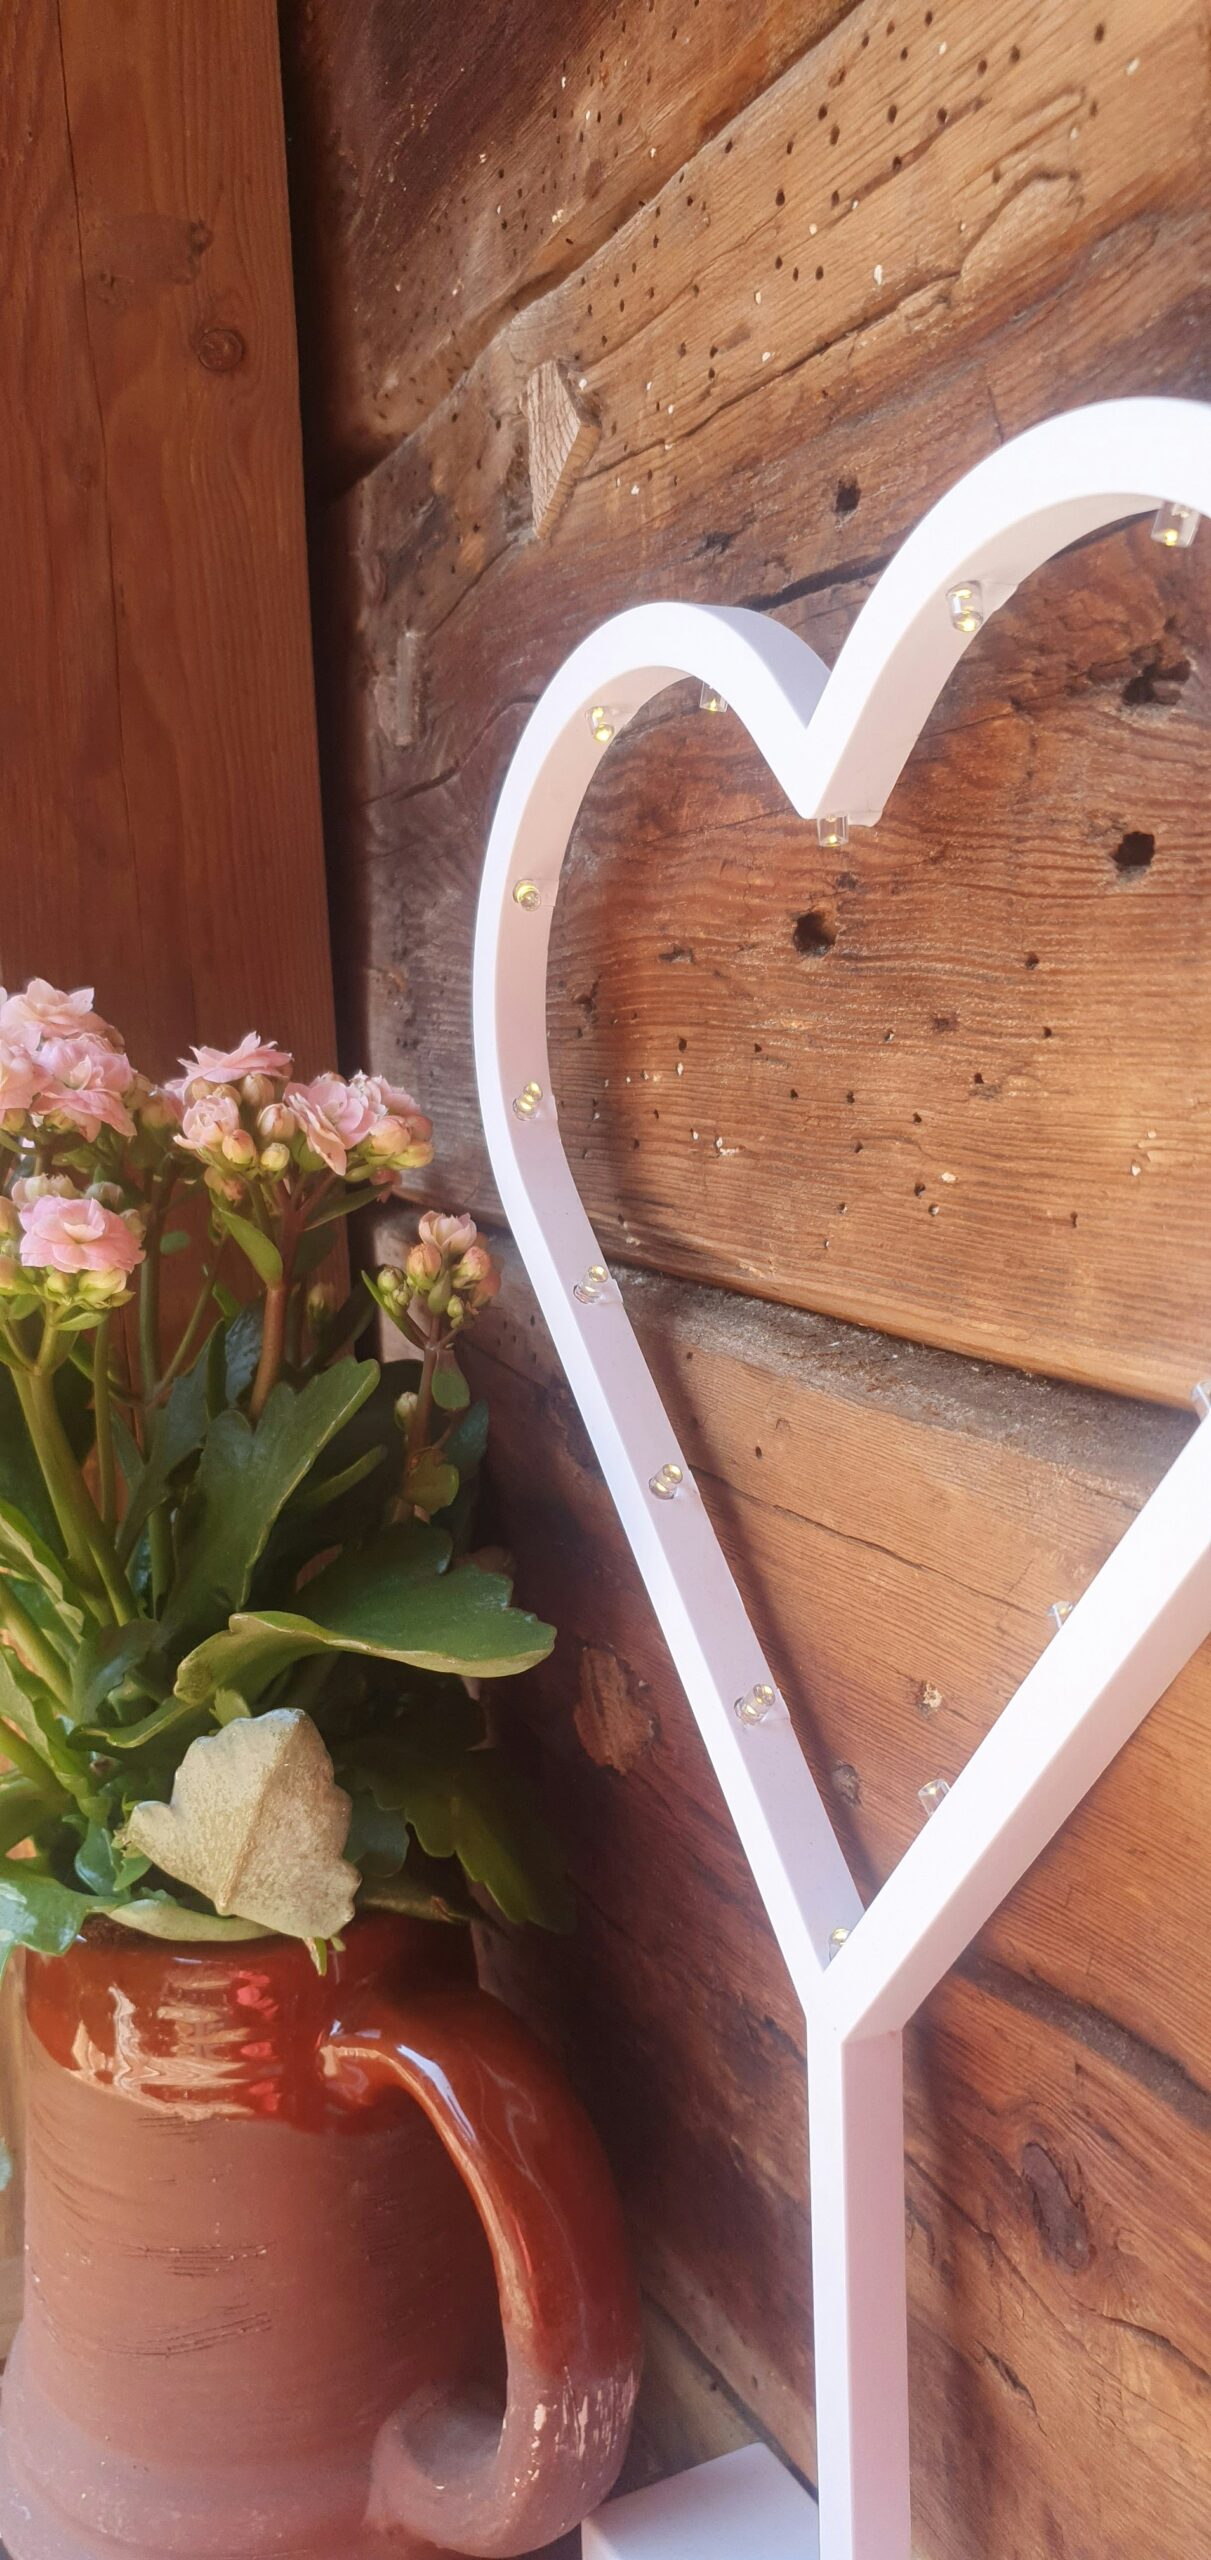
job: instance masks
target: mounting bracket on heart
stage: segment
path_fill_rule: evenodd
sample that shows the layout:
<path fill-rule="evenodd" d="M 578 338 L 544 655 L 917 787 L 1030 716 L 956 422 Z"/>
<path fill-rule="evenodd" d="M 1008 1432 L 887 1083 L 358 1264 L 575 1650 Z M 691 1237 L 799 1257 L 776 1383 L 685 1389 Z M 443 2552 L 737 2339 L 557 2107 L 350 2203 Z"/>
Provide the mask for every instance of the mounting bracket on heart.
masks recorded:
<path fill-rule="evenodd" d="M 1211 407 L 1173 399 L 1130 399 L 1070 412 L 1039 425 L 981 462 L 936 505 L 901 547 L 862 608 L 832 672 L 794 632 L 751 611 L 674 603 L 641 605 L 604 623 L 572 653 L 539 700 L 513 757 L 490 834 L 476 931 L 474 1009 L 477 1073 L 486 1134 L 498 1189 L 806 2015 L 808 2058 L 820 2560 L 909 2560 L 911 2542 L 903 2176 L 903 2027 L 1211 1631 L 1211 1419 L 1201 1425 L 866 1910 L 590 1227 L 561 1144 L 546 1052 L 546 953 L 559 874 L 582 798 L 610 742 L 653 695 L 688 675 L 700 679 L 739 716 L 796 810 L 832 845 L 878 817 L 946 680 L 981 624 L 1045 558 L 1104 525 L 1154 509 L 1157 541 L 1184 548 L 1211 507 Z M 767 2457 L 738 2480 L 738 2456 L 610 2507 L 584 2531 L 587 2560 L 657 2560 L 735 2550 L 737 2514 L 754 2560 L 816 2549 L 816 2506 Z"/>

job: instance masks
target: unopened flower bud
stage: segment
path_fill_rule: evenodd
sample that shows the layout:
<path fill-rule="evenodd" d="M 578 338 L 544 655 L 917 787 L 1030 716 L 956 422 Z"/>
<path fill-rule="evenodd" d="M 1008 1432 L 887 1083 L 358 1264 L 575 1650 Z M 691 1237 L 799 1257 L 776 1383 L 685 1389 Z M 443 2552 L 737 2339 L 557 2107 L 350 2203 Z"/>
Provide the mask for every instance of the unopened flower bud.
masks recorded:
<path fill-rule="evenodd" d="M 401 1432 L 407 1433 L 419 1401 L 415 1391 L 403 1391 L 396 1400 L 394 1407 L 394 1419 Z"/>
<path fill-rule="evenodd" d="M 0 1197 L 0 1252 L 17 1242 L 20 1232 L 20 1221 L 18 1211 L 14 1203 L 8 1198 Z"/>
<path fill-rule="evenodd" d="M 225 1161 L 238 1168 L 249 1168 L 256 1161 L 256 1149 L 254 1140 L 246 1130 L 239 1129 L 223 1137 L 221 1153 Z"/>
<path fill-rule="evenodd" d="M 84 1271 L 78 1276 L 77 1295 L 85 1304 L 101 1307 L 108 1306 L 126 1294 L 127 1286 L 126 1276 L 121 1270 Z"/>
<path fill-rule="evenodd" d="M 211 1166 L 205 1172 L 204 1179 L 206 1186 L 214 1196 L 232 1206 L 238 1206 L 245 1196 L 246 1185 L 234 1177 L 226 1175 L 217 1167 Z"/>
<path fill-rule="evenodd" d="M 290 1148 L 281 1142 L 274 1142 L 262 1149 L 259 1161 L 261 1170 L 273 1176 L 278 1176 L 287 1171 L 291 1163 Z"/>
<path fill-rule="evenodd" d="M 297 1133 L 298 1124 L 295 1114 L 280 1102 L 271 1102 L 258 1113 L 257 1128 L 260 1137 L 264 1143 L 289 1143 Z"/>
<path fill-rule="evenodd" d="M 88 1185 L 87 1195 L 96 1199 L 104 1206 L 115 1211 L 122 1211 L 124 1196 L 119 1185 L 103 1180 L 98 1180 Z"/>
<path fill-rule="evenodd" d="M 427 1291 L 441 1275 L 443 1259 L 440 1249 L 433 1243 L 419 1243 L 411 1248 L 406 1258 L 405 1269 L 408 1278 L 416 1288 Z"/>
<path fill-rule="evenodd" d="M 30 1278 L 23 1270 L 6 1237 L 0 1252 L 0 1297 L 24 1294 L 31 1285 Z"/>
<path fill-rule="evenodd" d="M 272 1104 L 274 1097 L 274 1085 L 272 1079 L 264 1073 L 254 1073 L 243 1077 L 241 1091 L 244 1101 L 257 1110 Z"/>
<path fill-rule="evenodd" d="M 408 1308 L 411 1293 L 405 1274 L 392 1265 L 380 1268 L 376 1276 L 376 1287 L 379 1298 L 386 1312 L 397 1322 L 401 1321 Z"/>
<path fill-rule="evenodd" d="M 466 1311 L 463 1301 L 456 1293 L 449 1296 L 445 1311 L 448 1323 L 456 1329 L 463 1323 Z"/>
<path fill-rule="evenodd" d="M 41 1286 L 46 1295 L 57 1300 L 69 1299 L 73 1291 L 73 1281 L 69 1275 L 54 1269 L 44 1269 L 41 1274 Z"/>

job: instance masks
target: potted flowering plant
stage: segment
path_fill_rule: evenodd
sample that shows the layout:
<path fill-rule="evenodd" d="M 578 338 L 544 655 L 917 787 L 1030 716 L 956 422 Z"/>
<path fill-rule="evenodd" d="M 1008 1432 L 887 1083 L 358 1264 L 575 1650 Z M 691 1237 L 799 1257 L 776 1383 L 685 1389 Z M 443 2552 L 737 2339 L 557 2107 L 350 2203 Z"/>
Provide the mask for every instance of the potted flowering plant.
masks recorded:
<path fill-rule="evenodd" d="M 575 2524 L 610 2487 L 625 2447 L 639 2358 L 636 2302 L 613 2190 L 590 2128 L 543 2048 L 476 1984 L 469 1930 L 431 1925 L 496 1915 L 562 1925 L 567 1901 L 560 1863 L 493 1732 L 491 1685 L 547 1655 L 553 1630 L 513 1606 L 508 1575 L 470 1540 L 487 1420 L 457 1364 L 460 1336 L 498 1291 L 498 1273 L 470 1218 L 427 1214 L 403 1264 L 360 1277 L 343 1304 L 319 1276 L 347 1215 L 431 1160 L 431 1125 L 410 1096 L 367 1074 L 297 1079 L 289 1055 L 251 1034 L 232 1052 L 197 1047 L 173 1085 L 149 1084 L 85 991 L 34 982 L 0 1006 L 0 1761 L 0 1951 L 27 1950 L 27 2312 L 5 2376 L 0 2423 L 0 2539 L 12 2560 L 187 2560 L 533 2549 Z M 404 1335 L 405 1356 L 383 1366 L 360 1349 L 378 1303 Z M 171 1325 L 162 1274 L 195 1263 Z"/>
<path fill-rule="evenodd" d="M 510 1918 L 560 1920 L 563 1898 L 557 1864 L 500 1753 L 474 1685 L 541 1660 L 553 1631 L 512 1607 L 508 1580 L 468 1551 L 473 1490 L 487 1427 L 456 1362 L 459 1335 L 496 1293 L 499 1278 L 470 1218 L 427 1214 L 405 1263 L 358 1284 L 343 1307 L 316 1276 L 342 1219 L 432 1159 L 431 1126 L 410 1096 L 369 1075 L 294 1080 L 289 1056 L 251 1034 L 233 1052 L 197 1048 L 174 1085 L 151 1085 L 83 990 L 65 995 L 40 980 L 0 1003 L 0 1747 L 0 1941 L 58 1953 L 101 1911 L 125 1927 L 176 1939 L 287 1931 L 323 1948 L 366 1902 L 441 1916 L 476 1916 L 468 1884 L 479 1883 Z M 208 1211 L 193 1304 L 169 1343 L 161 1313 L 164 1258 L 194 1247 L 178 1216 L 193 1194 Z M 405 1335 L 408 1356 L 385 1366 L 357 1353 L 378 1301 Z M 255 1295 L 242 1304 L 231 1285 L 242 1270 Z"/>

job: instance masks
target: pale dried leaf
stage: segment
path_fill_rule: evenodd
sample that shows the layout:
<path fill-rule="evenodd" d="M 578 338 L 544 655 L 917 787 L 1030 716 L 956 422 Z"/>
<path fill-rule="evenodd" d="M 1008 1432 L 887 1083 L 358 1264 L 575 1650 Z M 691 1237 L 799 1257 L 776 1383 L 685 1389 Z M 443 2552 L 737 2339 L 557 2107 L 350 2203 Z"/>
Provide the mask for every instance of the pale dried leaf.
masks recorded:
<path fill-rule="evenodd" d="M 218 1733 L 195 1740 L 181 1760 L 169 1804 L 145 1802 L 134 1807 L 124 1831 L 125 1844 L 149 1857 L 161 1870 L 209 1897 L 217 1910 L 305 1940 L 331 1938 L 350 1922 L 359 1878 L 341 1853 L 349 1829 L 350 1799 L 336 1784 L 329 1756 L 316 1726 L 300 1711 L 283 1709 L 229 1723 Z"/>

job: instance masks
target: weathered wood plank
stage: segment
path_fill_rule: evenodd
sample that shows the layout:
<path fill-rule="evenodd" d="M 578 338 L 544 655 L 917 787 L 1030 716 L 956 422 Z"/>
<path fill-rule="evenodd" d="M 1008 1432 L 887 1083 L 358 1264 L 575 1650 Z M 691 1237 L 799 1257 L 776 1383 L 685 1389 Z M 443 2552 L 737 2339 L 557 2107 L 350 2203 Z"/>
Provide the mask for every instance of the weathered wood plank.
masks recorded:
<path fill-rule="evenodd" d="M 724 0 L 576 0 L 554 12 L 547 0 L 513 0 L 506 37 L 493 10 L 462 10 L 455 31 L 448 12 L 419 0 L 376 0 L 352 12 L 337 0 L 289 0 L 282 21 L 295 138 L 296 220 L 323 354 L 313 373 L 325 471 L 333 476 L 385 450 L 416 425 L 461 376 L 507 313 L 576 267 L 665 185 L 687 158 L 842 15 L 847 0 L 773 0 L 740 15 Z"/>
<path fill-rule="evenodd" d="M 192 1036 L 237 1037 L 255 1019 L 314 1056 L 333 1036 L 316 766 L 291 286 L 275 14 L 270 0 L 193 0 L 179 8 L 39 0 L 5 19 L 13 267 L 5 327 L 10 333 L 6 559 L 24 612 L 4 691 L 9 848 L 2 940 L 5 973 L 95 979 L 147 1063 L 164 1069 Z"/>
<path fill-rule="evenodd" d="M 1207 2278 L 1211 2249 L 1199 2197 L 1211 2160 L 1211 2053 L 1204 1988 L 1183 1958 L 1206 1908 L 1206 1791 L 1198 1770 L 1211 1673 L 1206 1653 L 1194 1662 L 913 2030 L 908 2162 L 919 2549 L 931 2560 L 1053 2550 L 1071 2560 L 1127 2560 L 1142 2536 L 1168 2560 L 1199 2546 L 1211 2523 Z M 557 2019 L 621 2173 L 650 2293 L 721 2377 L 741 2413 L 812 2473 L 800 2021 L 741 1858 L 575 1417 L 514 1276 L 480 1363 L 504 1452 L 502 1484 L 527 1599 L 558 1617 L 562 1642 L 531 1692 L 550 1788 L 584 1897 L 577 1940 L 496 1950 L 497 1977 Z M 629 1304 L 837 1819 L 868 1883 L 884 1874 L 923 1818 L 915 1790 L 926 1777 L 953 1774 L 1049 1632 L 1048 1601 L 1078 1590 L 1175 1451 L 1183 1425 L 1072 1390 L 1024 1382 L 654 1278 L 626 1282 Z M 612 1741 L 601 1737 L 602 1692 L 612 1699 Z"/>
<path fill-rule="evenodd" d="M 779 805 L 732 724 L 686 720 L 613 750 L 590 804 L 557 934 L 554 1078 L 603 1242 L 629 1256 L 1024 1364 L 1181 1400 L 1207 1357 L 1190 1276 L 1209 1262 L 1202 1157 L 1206 1016 L 1196 993 L 1206 935 L 1206 561 L 1165 557 L 1135 536 L 1089 547 L 1033 585 L 971 652 L 879 830 L 831 870 Z M 1085 22 L 1030 7 L 982 84 L 964 38 L 924 82 L 916 47 L 889 68 L 863 8 L 693 163 L 683 191 L 710 212 L 710 363 L 676 355 L 694 319 L 702 241 L 679 239 L 679 188 L 655 252 L 646 216 L 608 254 L 658 283 L 658 306 L 639 327 L 607 302 L 608 351 L 585 375 L 603 413 L 603 443 L 548 542 L 520 533 L 514 446 L 527 367 L 576 341 L 579 299 L 602 285 L 575 278 L 510 325 L 451 402 L 364 486 L 348 519 L 362 571 L 363 710 L 347 746 L 345 827 L 353 853 L 348 947 L 364 955 L 358 1043 L 443 1095 L 444 1184 L 490 1203 L 470 1069 L 467 972 L 476 875 L 490 807 L 527 700 L 593 619 L 636 596 L 663 590 L 776 603 L 831 658 L 866 587 L 844 565 L 880 558 L 947 481 L 1009 429 L 1071 397 L 1206 380 L 1191 320 L 1205 302 L 1208 240 L 1192 122 L 1151 151 L 1172 91 L 1204 79 L 1196 13 L 1181 0 L 1159 19 L 1121 11 L 1100 45 Z M 794 240 L 833 170 L 863 194 L 830 220 L 822 315 L 757 364 L 753 273 L 781 295 Z M 400 751 L 372 708 L 402 637 L 425 668 L 426 732 Z M 635 364 L 675 401 L 636 481 L 622 447 L 645 411 Z M 875 201 L 884 242 L 905 241 L 892 308 L 855 240 Z M 958 282 L 921 282 L 945 246 L 917 218 L 980 232 Z M 844 68 L 845 154 L 808 104 Z M 1013 170 L 1022 213 L 977 214 L 992 169 Z M 929 147 L 898 149 L 936 95 Z M 911 87 L 889 135 L 889 76 Z M 901 166 L 876 185 L 876 158 L 894 139 Z"/>

